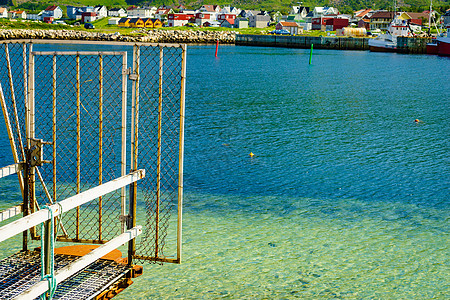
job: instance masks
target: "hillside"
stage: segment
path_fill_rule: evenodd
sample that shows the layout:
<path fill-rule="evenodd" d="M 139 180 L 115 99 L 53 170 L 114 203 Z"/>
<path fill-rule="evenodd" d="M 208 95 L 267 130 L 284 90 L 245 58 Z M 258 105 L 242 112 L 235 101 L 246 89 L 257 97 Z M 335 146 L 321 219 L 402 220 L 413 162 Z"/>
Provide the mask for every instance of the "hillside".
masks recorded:
<path fill-rule="evenodd" d="M 147 5 L 158 6 L 163 4 L 168 5 L 177 5 L 182 4 L 190 8 L 197 8 L 203 4 L 232 5 L 244 9 L 278 10 L 286 14 L 294 3 L 296 6 L 298 2 L 290 0 L 155 0 L 151 1 L 139 0 L 44 0 L 40 1 L 34 0 L 0 0 L 0 5 L 6 5 L 17 6 L 24 9 L 33 10 L 45 9 L 49 5 L 59 5 L 64 7 L 68 5 L 96 5 L 101 4 L 110 7 L 115 7 L 119 6 L 126 7 L 130 5 Z M 363 8 L 382 9 L 393 10 L 393 0 L 307 0 L 302 2 L 304 6 L 314 7 L 317 6 L 332 6 L 336 7 L 343 13 L 348 13 Z M 421 11 L 429 9 L 430 0 L 398 0 L 397 6 L 406 11 Z M 433 8 L 441 13 L 450 8 L 450 0 L 433 0 Z"/>

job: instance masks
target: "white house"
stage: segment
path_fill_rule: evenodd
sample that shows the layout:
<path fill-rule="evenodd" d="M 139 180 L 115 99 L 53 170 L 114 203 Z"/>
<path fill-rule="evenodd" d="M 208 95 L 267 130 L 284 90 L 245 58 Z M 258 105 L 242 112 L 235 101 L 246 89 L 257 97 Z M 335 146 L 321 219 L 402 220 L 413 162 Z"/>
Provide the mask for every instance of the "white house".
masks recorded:
<path fill-rule="evenodd" d="M 114 17 L 110 18 L 108 21 L 108 25 L 118 25 L 120 18 Z"/>
<path fill-rule="evenodd" d="M 211 21 L 213 21 L 217 20 L 217 15 L 218 15 L 220 11 L 220 7 L 217 5 L 204 5 L 198 10 L 203 13 L 207 13 L 210 14 L 211 18 Z"/>
<path fill-rule="evenodd" d="M 98 5 L 94 7 L 94 11 L 97 15 L 97 19 L 99 19 L 104 18 L 108 16 L 108 11 L 106 7 L 107 6 L 100 5 Z"/>
<path fill-rule="evenodd" d="M 27 13 L 25 11 L 21 10 L 17 10 L 16 13 L 16 18 L 25 19 L 27 19 Z"/>
<path fill-rule="evenodd" d="M 135 7 L 131 9 L 128 9 L 127 11 L 128 17 L 133 18 L 139 17 L 140 18 L 148 18 L 152 17 L 150 9 L 146 8 Z"/>
<path fill-rule="evenodd" d="M 321 17 L 325 15 L 335 14 L 339 14 L 339 13 L 338 9 L 331 7 L 315 7 L 313 11 L 313 18 Z"/>
<path fill-rule="evenodd" d="M 120 18 L 128 16 L 127 15 L 127 13 L 125 9 L 121 8 L 113 8 L 108 11 L 108 16 L 113 17 L 120 17 Z"/>
<path fill-rule="evenodd" d="M 1 7 L 0 8 L 0 18 L 8 18 L 8 12 L 7 8 Z"/>
<path fill-rule="evenodd" d="M 42 12 L 38 14 L 27 14 L 27 19 L 30 20 L 37 20 L 42 21 Z"/>
<path fill-rule="evenodd" d="M 294 16 L 294 20 L 296 21 L 305 20 L 306 17 L 309 12 L 309 7 L 299 6 L 292 6 L 291 10 L 289 14 L 290 16 Z"/>
<path fill-rule="evenodd" d="M 63 13 L 62 9 L 58 6 L 53 5 L 46 8 L 43 13 L 43 17 L 51 17 L 54 19 L 58 19 L 62 18 Z"/>

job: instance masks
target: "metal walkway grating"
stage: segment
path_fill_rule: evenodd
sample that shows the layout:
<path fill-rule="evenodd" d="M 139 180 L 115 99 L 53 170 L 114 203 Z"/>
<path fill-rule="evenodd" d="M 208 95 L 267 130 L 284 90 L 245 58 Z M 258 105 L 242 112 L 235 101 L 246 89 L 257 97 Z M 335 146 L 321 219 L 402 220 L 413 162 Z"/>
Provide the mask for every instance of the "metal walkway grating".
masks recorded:
<path fill-rule="evenodd" d="M 124 277 L 129 270 L 129 266 L 109 260 L 100 259 L 95 262 L 58 285 L 53 299 L 92 299 L 108 288 L 120 279 Z M 31 252 L 20 252 L 15 254 L 0 261 L 0 299 L 10 299 L 20 294 L 36 283 L 40 281 L 40 252 L 33 251 Z M 69 264 L 80 257 L 65 255 L 55 254 L 55 272 Z"/>

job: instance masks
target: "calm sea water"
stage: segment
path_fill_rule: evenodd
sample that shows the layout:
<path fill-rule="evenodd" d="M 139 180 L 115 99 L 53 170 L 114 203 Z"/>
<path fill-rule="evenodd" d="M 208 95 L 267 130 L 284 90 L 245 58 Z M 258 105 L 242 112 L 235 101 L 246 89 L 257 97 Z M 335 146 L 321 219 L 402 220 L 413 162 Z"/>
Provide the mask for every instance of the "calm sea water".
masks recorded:
<path fill-rule="evenodd" d="M 226 46 L 220 47 L 218 59 L 214 57 L 214 47 L 189 45 L 186 120 L 185 189 L 183 264 L 146 265 L 144 273 L 132 286 L 120 294 L 116 299 L 250 299 L 335 299 L 446 299 L 450 293 L 449 204 L 450 89 L 449 82 L 450 59 L 434 56 L 348 51 L 314 50 L 312 65 L 308 64 L 310 50 Z M 2 208 L 20 196 L 14 178 L 1 181 Z M 0 145 L 0 163 L 4 165 L 11 162 L 8 140 L 2 123 Z M 20 245 L 19 239 L 7 247 L 14 252 Z"/>

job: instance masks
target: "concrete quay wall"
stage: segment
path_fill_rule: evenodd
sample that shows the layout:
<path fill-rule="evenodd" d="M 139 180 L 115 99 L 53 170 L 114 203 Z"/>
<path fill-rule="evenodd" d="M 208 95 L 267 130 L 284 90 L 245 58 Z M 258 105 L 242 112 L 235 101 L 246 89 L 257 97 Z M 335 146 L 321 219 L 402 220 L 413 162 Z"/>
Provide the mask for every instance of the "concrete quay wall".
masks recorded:
<path fill-rule="evenodd" d="M 294 48 L 300 48 L 309 49 L 313 43 L 315 49 L 353 50 L 369 50 L 369 46 L 368 44 L 369 38 L 337 37 L 322 37 L 300 36 L 261 35 L 246 35 L 236 34 L 235 45 L 256 46 L 285 47 Z M 426 53 L 426 44 L 430 42 L 432 38 L 420 38 L 398 37 L 398 47 L 397 52 L 402 53 L 412 53 L 421 54 Z"/>

